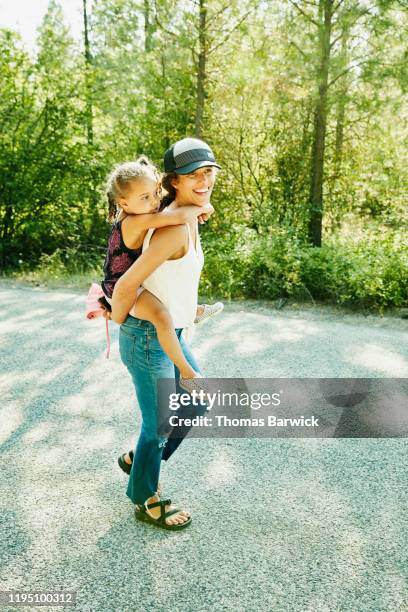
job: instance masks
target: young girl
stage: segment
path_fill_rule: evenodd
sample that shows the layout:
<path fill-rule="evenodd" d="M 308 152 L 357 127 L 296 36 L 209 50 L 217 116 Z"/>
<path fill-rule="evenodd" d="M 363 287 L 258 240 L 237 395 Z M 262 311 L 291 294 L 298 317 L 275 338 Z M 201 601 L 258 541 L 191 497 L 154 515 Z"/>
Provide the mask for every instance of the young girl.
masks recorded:
<path fill-rule="evenodd" d="M 109 309 L 115 284 L 141 254 L 144 239 L 148 229 L 188 223 L 198 218 L 205 220 L 214 211 L 210 203 L 203 207 L 194 205 L 186 206 L 181 210 L 165 210 L 160 213 L 160 176 L 155 167 L 144 155 L 135 161 L 122 163 L 114 168 L 107 181 L 107 195 L 109 206 L 109 220 L 113 221 L 104 266 L 104 279 L 101 285 L 106 301 L 102 298 L 101 303 Z M 177 337 L 170 314 L 161 302 L 147 290 L 140 287 L 135 297 L 137 318 L 149 321 L 156 329 L 158 339 L 164 351 L 180 372 L 180 386 L 190 392 L 195 389 L 199 392 L 202 388 L 198 379 L 202 377 L 193 370 L 185 358 Z M 219 313 L 224 308 L 222 303 L 198 306 L 195 323 L 199 323 L 206 319 Z"/>

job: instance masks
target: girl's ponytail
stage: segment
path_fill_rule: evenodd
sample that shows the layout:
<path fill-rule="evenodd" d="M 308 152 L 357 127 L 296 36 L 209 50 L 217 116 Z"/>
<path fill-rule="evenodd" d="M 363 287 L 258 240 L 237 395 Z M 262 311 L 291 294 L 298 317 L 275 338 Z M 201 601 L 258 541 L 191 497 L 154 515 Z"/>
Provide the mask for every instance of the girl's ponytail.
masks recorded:
<path fill-rule="evenodd" d="M 136 163 L 146 166 L 147 166 L 151 167 L 155 169 L 153 165 L 147 157 L 148 156 L 142 155 L 141 155 L 136 159 Z"/>
<path fill-rule="evenodd" d="M 140 164 L 142 166 L 149 168 L 153 173 L 158 183 L 158 188 L 160 192 L 161 190 L 161 174 L 154 164 L 151 161 L 147 156 L 142 154 L 136 160 L 136 164 Z"/>
<path fill-rule="evenodd" d="M 114 196 L 111 190 L 107 192 L 108 206 L 108 221 L 112 223 L 114 222 L 117 214 L 117 207 Z"/>

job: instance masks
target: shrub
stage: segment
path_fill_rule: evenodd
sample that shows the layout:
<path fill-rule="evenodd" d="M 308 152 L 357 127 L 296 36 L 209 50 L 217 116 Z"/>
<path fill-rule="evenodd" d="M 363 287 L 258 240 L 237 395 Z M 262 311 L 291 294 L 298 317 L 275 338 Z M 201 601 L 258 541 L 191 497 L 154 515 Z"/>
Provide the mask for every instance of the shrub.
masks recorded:
<path fill-rule="evenodd" d="M 301 275 L 302 247 L 301 242 L 290 230 L 282 228 L 275 228 L 268 236 L 260 238 L 252 251 L 250 265 L 250 273 L 247 286 L 250 297 L 262 297 L 268 299 L 273 299 L 286 295 L 291 295 L 302 286 Z"/>
<path fill-rule="evenodd" d="M 254 232 L 246 227 L 232 227 L 228 233 L 222 237 L 212 234 L 204 235 L 203 246 L 205 254 L 205 264 L 200 285 L 200 291 L 205 294 L 230 299 L 247 295 L 248 276 L 250 275 L 251 255 L 255 239 Z"/>
<path fill-rule="evenodd" d="M 304 285 L 315 299 L 324 301 L 328 300 L 332 302 L 338 303 L 348 295 L 349 281 L 350 272 L 355 264 L 349 252 L 340 245 L 324 245 L 319 248 L 309 246 L 305 247 L 302 253 L 301 278 Z"/>
<path fill-rule="evenodd" d="M 405 239 L 388 230 L 381 232 L 371 229 L 359 231 L 355 227 L 352 235 L 338 235 L 331 238 L 320 248 L 310 246 L 301 241 L 290 228 L 275 228 L 266 236 L 260 237 L 249 229 L 235 229 L 234 233 L 226 238 L 210 236 L 206 244 L 206 261 L 201 288 L 205 293 L 229 299 L 236 297 L 271 299 L 284 296 L 298 296 L 303 293 L 310 295 L 315 299 L 338 304 L 351 305 L 381 312 L 387 307 L 400 307 L 408 302 L 408 249 Z"/>
<path fill-rule="evenodd" d="M 40 258 L 38 263 L 34 270 L 33 270 L 23 262 L 16 274 L 20 278 L 32 281 L 46 282 L 63 280 L 65 282 L 73 279 L 73 277 L 87 276 L 91 274 L 95 279 L 102 278 L 103 253 L 101 254 L 99 247 L 92 247 L 84 248 L 83 246 L 80 248 L 68 247 L 64 249 L 57 248 L 52 254 L 43 253 Z"/>

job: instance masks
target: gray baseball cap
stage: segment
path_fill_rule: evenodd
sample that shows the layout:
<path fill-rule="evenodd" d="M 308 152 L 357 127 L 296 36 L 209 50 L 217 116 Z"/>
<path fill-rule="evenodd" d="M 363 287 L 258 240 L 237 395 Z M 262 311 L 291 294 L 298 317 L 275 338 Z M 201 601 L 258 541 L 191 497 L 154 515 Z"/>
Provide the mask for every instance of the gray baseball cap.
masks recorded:
<path fill-rule="evenodd" d="M 200 139 L 192 138 L 185 138 L 173 144 L 165 153 L 164 158 L 164 166 L 165 172 L 173 172 L 179 174 L 188 174 L 204 166 L 214 166 L 220 169 L 220 166 L 216 163 L 214 155 L 209 145 Z"/>

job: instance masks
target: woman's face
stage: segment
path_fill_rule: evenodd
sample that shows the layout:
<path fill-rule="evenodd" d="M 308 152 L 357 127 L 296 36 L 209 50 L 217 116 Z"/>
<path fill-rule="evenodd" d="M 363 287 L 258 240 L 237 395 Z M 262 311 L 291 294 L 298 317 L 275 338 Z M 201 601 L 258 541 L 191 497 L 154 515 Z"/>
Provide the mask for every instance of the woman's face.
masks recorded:
<path fill-rule="evenodd" d="M 179 205 L 184 205 L 193 204 L 201 207 L 209 203 L 216 177 L 217 171 L 214 166 L 206 166 L 196 170 L 190 174 L 182 175 L 178 175 L 172 182 L 173 187 L 175 188 L 177 193 L 176 200 Z"/>

